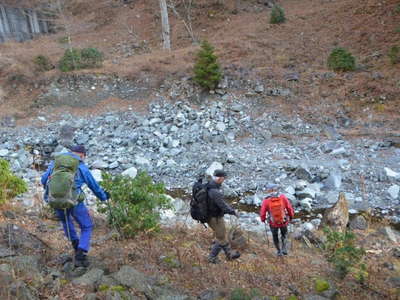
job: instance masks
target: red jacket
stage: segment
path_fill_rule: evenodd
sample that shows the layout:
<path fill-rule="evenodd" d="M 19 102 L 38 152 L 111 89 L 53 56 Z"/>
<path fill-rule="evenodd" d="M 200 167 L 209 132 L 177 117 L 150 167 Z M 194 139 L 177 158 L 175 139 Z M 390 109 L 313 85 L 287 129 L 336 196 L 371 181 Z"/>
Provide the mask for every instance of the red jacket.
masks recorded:
<path fill-rule="evenodd" d="M 283 227 L 287 226 L 289 222 L 294 216 L 294 211 L 292 206 L 290 202 L 286 196 L 282 194 L 278 196 L 283 200 L 286 214 L 289 217 L 284 224 L 277 224 L 272 221 L 270 217 L 269 219 L 269 223 L 271 227 Z M 270 213 L 270 198 L 272 197 L 268 197 L 263 200 L 263 202 L 260 211 L 260 217 L 262 222 L 265 222 L 266 218 L 266 212 Z"/>

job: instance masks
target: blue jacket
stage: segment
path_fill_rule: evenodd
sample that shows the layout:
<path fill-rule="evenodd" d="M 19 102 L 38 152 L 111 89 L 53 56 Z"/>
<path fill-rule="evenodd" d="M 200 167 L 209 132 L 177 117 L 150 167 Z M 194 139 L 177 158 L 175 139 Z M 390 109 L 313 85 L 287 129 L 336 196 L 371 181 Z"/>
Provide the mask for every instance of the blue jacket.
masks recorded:
<path fill-rule="evenodd" d="M 83 184 L 87 184 L 87 185 L 96 196 L 102 201 L 108 200 L 108 196 L 105 192 L 99 185 L 96 181 L 88 168 L 85 164 L 80 157 L 72 153 L 62 153 L 64 154 L 72 156 L 80 161 L 79 165 L 78 170 L 75 177 L 75 183 L 76 189 L 79 194 L 83 193 L 82 188 Z M 41 176 L 41 182 L 45 188 L 45 193 L 44 198 L 47 203 L 48 198 L 48 194 L 47 183 L 48 179 L 54 168 L 54 161 L 52 161 L 49 166 L 46 172 Z"/>

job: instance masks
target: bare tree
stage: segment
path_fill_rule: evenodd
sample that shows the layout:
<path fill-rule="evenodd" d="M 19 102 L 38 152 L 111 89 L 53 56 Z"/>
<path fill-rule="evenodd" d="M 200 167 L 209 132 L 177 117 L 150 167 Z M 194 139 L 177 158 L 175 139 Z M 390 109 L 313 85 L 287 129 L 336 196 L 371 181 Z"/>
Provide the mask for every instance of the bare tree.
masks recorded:
<path fill-rule="evenodd" d="M 239 12 L 240 6 L 240 2 L 242 1 L 238 0 L 235 0 L 235 6 L 233 11 L 235 14 Z"/>
<path fill-rule="evenodd" d="M 185 27 L 185 28 L 189 35 L 193 43 L 196 43 L 197 41 L 196 37 L 195 37 L 192 25 L 191 13 L 192 9 L 192 4 L 193 0 L 183 0 L 184 10 L 185 10 L 183 18 L 182 15 L 176 10 L 177 4 L 176 6 L 175 0 L 170 0 L 169 3 L 168 7 L 171 8 L 175 16 L 182 21 Z"/>
<path fill-rule="evenodd" d="M 159 0 L 160 4 L 161 16 L 162 34 L 163 44 L 163 48 L 169 50 L 171 49 L 170 38 L 170 29 L 168 15 L 168 11 L 167 7 L 166 0 Z"/>

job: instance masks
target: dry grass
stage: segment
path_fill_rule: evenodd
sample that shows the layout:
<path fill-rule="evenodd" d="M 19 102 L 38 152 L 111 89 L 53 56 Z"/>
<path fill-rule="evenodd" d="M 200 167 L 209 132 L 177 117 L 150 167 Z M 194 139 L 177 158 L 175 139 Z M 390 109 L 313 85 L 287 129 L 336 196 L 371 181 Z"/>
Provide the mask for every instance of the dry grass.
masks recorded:
<path fill-rule="evenodd" d="M 215 45 L 223 67 L 234 65 L 247 71 L 246 78 L 266 78 L 271 86 L 287 86 L 295 92 L 295 99 L 288 101 L 277 98 L 275 109 L 290 114 L 294 111 L 301 114 L 310 121 L 321 121 L 325 118 L 335 118 L 338 111 L 342 111 L 354 119 L 365 120 L 365 113 L 370 114 L 370 121 L 389 120 L 394 125 L 399 123 L 398 109 L 400 89 L 398 83 L 397 66 L 390 65 L 387 56 L 387 49 L 400 42 L 400 34 L 395 34 L 400 18 L 394 11 L 398 1 L 392 0 L 379 1 L 375 0 L 345 0 L 335 1 L 313 0 L 302 1 L 290 0 L 281 3 L 288 17 L 287 23 L 277 26 L 268 23 L 268 10 L 254 0 L 243 1 L 240 13 L 236 15 L 231 14 L 235 0 L 225 1 L 227 9 L 221 9 L 212 1 L 201 0 L 193 7 L 192 20 L 196 36 L 200 39 L 207 39 Z M 69 2 L 68 9 L 63 12 L 74 47 L 96 47 L 105 53 L 106 60 L 102 69 L 78 72 L 116 74 L 130 78 L 150 78 L 150 85 L 157 87 L 163 80 L 190 75 L 196 47 L 192 46 L 181 21 L 170 15 L 173 51 L 169 52 L 161 51 L 159 8 L 157 2 L 140 0 L 129 6 L 124 6 L 118 1 L 73 1 Z M 42 74 L 35 72 L 32 60 L 37 54 L 46 54 L 55 64 L 67 46 L 59 42 L 67 33 L 61 32 L 22 44 L 8 43 L 0 45 L 2 67 L 0 69 L 4 103 L 0 105 L 1 115 L 14 114 L 19 118 L 27 118 L 32 115 L 32 109 L 28 107 L 41 91 L 34 86 L 39 82 L 44 84 L 61 74 L 56 69 Z M 337 74 L 334 79 L 324 80 L 319 76 L 327 71 L 326 58 L 334 46 L 346 46 L 358 59 L 365 69 L 351 74 Z M 145 40 L 150 52 L 124 58 L 116 49 L 118 42 L 139 42 Z M 284 74 L 293 71 L 299 72 L 301 80 L 297 83 L 289 84 L 284 80 Z M 376 102 L 381 96 L 385 96 L 384 106 L 376 106 Z M 379 72 L 383 77 L 371 78 L 372 72 Z M 103 104 L 95 107 L 93 111 L 101 110 Z M 261 106 L 260 109 L 272 109 Z M 50 112 L 55 108 L 47 108 Z M 82 109 L 83 113 L 91 113 Z M 113 110 L 119 105 L 113 105 Z M 12 87 L 15 82 L 17 88 Z"/>

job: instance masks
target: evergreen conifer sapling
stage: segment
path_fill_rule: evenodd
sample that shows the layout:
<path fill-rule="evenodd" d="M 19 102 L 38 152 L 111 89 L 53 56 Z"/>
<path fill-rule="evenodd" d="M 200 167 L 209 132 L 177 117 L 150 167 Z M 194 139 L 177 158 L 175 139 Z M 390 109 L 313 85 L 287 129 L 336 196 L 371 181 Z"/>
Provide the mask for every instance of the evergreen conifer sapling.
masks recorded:
<path fill-rule="evenodd" d="M 214 48 L 206 41 L 202 42 L 200 51 L 197 53 L 197 57 L 196 62 L 194 68 L 194 81 L 202 87 L 211 90 L 215 89 L 219 82 L 222 76 L 219 65 L 217 61 L 217 57 L 214 53 Z"/>

